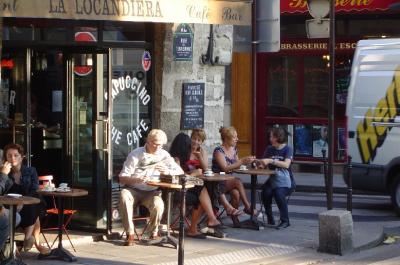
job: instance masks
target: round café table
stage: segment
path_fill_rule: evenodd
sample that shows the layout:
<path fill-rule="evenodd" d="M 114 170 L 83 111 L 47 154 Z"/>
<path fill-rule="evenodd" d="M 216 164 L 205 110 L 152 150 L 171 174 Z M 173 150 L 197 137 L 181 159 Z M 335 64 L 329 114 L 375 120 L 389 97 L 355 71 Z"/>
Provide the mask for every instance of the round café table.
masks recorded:
<path fill-rule="evenodd" d="M 167 235 L 161 240 L 160 244 L 167 243 L 173 245 L 176 249 L 179 245 L 178 252 L 178 265 L 184 265 L 184 219 L 186 207 L 186 193 L 187 189 L 195 187 L 193 184 L 186 184 L 186 177 L 181 177 L 180 180 L 181 184 L 177 184 L 161 182 L 147 182 L 148 185 L 162 188 L 167 190 L 168 194 L 167 219 Z M 175 237 L 171 236 L 170 231 L 170 221 L 172 198 L 172 192 L 175 190 L 181 190 L 181 195 L 180 197 L 181 201 L 180 210 L 179 233 L 179 240 L 178 243 Z"/>
<path fill-rule="evenodd" d="M 238 169 L 233 171 L 234 173 L 246 175 L 250 175 L 251 177 L 251 208 L 254 213 L 256 206 L 256 196 L 257 180 L 257 176 L 259 175 L 263 175 L 270 176 L 275 174 L 275 170 L 265 169 L 250 169 L 242 170 Z M 241 227 L 244 228 L 248 228 L 252 229 L 259 230 L 260 226 L 256 216 L 252 215 L 251 215 L 250 219 L 243 222 L 241 222 Z"/>
<path fill-rule="evenodd" d="M 228 180 L 235 179 L 235 177 L 231 175 L 225 174 L 213 173 L 213 175 L 212 176 L 204 175 L 204 174 L 197 177 L 205 181 L 214 182 L 216 182 Z"/>
<path fill-rule="evenodd" d="M 37 190 L 38 193 L 44 196 L 53 196 L 57 198 L 58 216 L 58 244 L 57 248 L 52 249 L 49 254 L 39 254 L 38 258 L 41 259 L 50 258 L 54 258 L 66 261 L 72 262 L 77 261 L 76 257 L 63 247 L 62 244 L 63 225 L 64 217 L 64 203 L 66 198 L 80 197 L 88 195 L 88 190 L 72 188 L 71 190 L 66 192 L 57 191 L 53 191 Z"/>
<path fill-rule="evenodd" d="M 6 196 L 0 196 L 0 204 L 6 205 L 10 205 L 9 212 L 9 219 L 10 245 L 10 257 L 6 260 L 1 262 L 2 265 L 26 265 L 22 260 L 16 259 L 15 255 L 14 246 L 15 227 L 17 207 L 19 205 L 28 205 L 37 204 L 41 201 L 38 198 L 26 196 L 17 197 L 13 197 L 5 195 Z"/>

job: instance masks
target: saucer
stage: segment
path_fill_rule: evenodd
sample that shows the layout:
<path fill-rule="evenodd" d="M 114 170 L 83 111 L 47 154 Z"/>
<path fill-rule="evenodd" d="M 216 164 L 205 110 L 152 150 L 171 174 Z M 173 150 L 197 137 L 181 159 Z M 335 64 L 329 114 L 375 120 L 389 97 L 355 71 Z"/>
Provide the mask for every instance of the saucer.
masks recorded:
<path fill-rule="evenodd" d="M 13 193 L 8 193 L 10 194 L 6 194 L 6 196 L 14 198 L 19 198 L 23 196 L 24 195 Z"/>
<path fill-rule="evenodd" d="M 209 174 L 204 174 L 204 176 L 209 177 L 215 176 L 214 175 L 214 173 L 207 173 Z"/>

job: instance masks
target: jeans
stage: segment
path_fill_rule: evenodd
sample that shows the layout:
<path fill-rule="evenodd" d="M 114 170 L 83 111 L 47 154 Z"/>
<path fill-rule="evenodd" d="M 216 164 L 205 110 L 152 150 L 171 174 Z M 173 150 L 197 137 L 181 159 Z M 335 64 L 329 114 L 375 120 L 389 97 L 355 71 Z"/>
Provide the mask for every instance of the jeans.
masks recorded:
<path fill-rule="evenodd" d="M 280 212 L 280 218 L 281 222 L 289 222 L 288 207 L 286 197 L 287 196 L 289 195 L 290 189 L 286 187 L 282 187 L 274 188 L 274 189 L 270 186 L 268 182 L 263 186 L 262 195 L 263 201 L 267 216 L 268 220 L 272 219 L 272 198 L 274 198 L 278 208 Z"/>
<path fill-rule="evenodd" d="M 0 214 L 0 250 L 2 250 L 4 246 L 4 244 L 8 238 L 9 236 L 9 219 L 8 210 L 6 209 L 4 209 L 4 213 L 2 214 Z M 21 220 L 20 216 L 17 212 L 16 217 L 16 222 L 15 227 L 16 225 L 17 227 Z"/>

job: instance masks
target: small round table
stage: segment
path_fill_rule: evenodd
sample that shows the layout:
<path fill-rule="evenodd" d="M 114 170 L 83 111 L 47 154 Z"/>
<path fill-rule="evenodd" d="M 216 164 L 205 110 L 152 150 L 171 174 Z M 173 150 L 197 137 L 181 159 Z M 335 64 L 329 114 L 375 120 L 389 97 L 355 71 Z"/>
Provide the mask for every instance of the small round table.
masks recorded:
<path fill-rule="evenodd" d="M 186 208 L 186 193 L 187 189 L 195 187 L 191 184 L 186 184 L 186 177 L 181 177 L 181 184 L 177 184 L 161 182 L 147 182 L 148 185 L 162 188 L 167 189 L 168 193 L 167 219 L 167 235 L 161 243 L 167 243 L 171 244 L 176 248 L 179 244 L 178 253 L 178 265 L 184 265 L 184 218 L 186 214 L 185 212 Z M 177 243 L 176 238 L 170 235 L 170 216 L 172 196 L 172 190 L 180 190 L 181 192 L 180 222 L 179 229 L 179 240 Z"/>
<path fill-rule="evenodd" d="M 265 169 L 251 169 L 241 170 L 240 169 L 232 171 L 238 174 L 243 174 L 250 175 L 251 177 L 251 209 L 254 211 L 256 207 L 256 197 L 257 179 L 257 175 L 265 175 L 270 176 L 275 174 L 275 170 Z M 241 227 L 259 230 L 260 226 L 260 225 L 257 219 L 254 215 L 251 215 L 250 219 L 245 221 L 241 223 Z"/>
<path fill-rule="evenodd" d="M 225 174 L 213 173 L 213 175 L 211 176 L 207 176 L 203 174 L 203 175 L 197 177 L 205 181 L 216 182 L 228 180 L 235 179 L 235 177 L 231 175 Z"/>
<path fill-rule="evenodd" d="M 3 265 L 25 265 L 25 263 L 15 257 L 14 245 L 15 227 L 17 207 L 19 205 L 28 205 L 37 204 L 41 201 L 37 198 L 26 196 L 16 197 L 6 196 L 8 195 L 4 196 L 0 196 L 0 204 L 8 205 L 10 206 L 9 210 L 9 214 L 10 246 L 10 253 L 11 253 L 9 258 L 1 263 Z"/>
<path fill-rule="evenodd" d="M 76 257 L 67 250 L 62 246 L 62 233 L 63 229 L 64 211 L 64 202 L 66 198 L 80 197 L 88 195 L 88 191 L 83 189 L 76 189 L 74 188 L 69 191 L 65 192 L 55 191 L 50 191 L 38 190 L 38 193 L 44 196 L 53 196 L 57 198 L 58 210 L 58 247 L 54 249 L 53 248 L 49 254 L 39 254 L 38 258 L 41 259 L 50 258 L 54 257 L 58 259 L 68 261 L 70 262 L 77 261 Z"/>

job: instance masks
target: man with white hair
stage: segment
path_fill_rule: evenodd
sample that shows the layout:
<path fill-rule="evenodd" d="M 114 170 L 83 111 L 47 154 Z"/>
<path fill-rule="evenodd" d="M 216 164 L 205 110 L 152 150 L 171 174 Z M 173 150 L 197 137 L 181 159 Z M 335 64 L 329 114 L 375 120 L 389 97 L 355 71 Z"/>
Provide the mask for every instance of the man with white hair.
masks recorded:
<path fill-rule="evenodd" d="M 146 144 L 142 147 L 137 148 L 130 153 L 125 161 L 122 169 L 119 175 L 119 182 L 124 185 L 121 191 L 119 207 L 123 225 L 127 233 L 125 245 L 130 246 L 134 245 L 134 235 L 133 212 L 135 206 L 140 204 L 146 207 L 150 213 L 150 221 L 147 227 L 143 238 L 148 239 L 156 239 L 158 236 L 158 229 L 164 209 L 164 204 L 161 197 L 161 193 L 156 187 L 147 185 L 146 182 L 149 181 L 151 176 L 165 174 L 179 175 L 184 173 L 182 169 L 175 162 L 168 152 L 162 149 L 167 142 L 167 135 L 161 130 L 157 129 L 153 129 L 148 133 Z"/>

